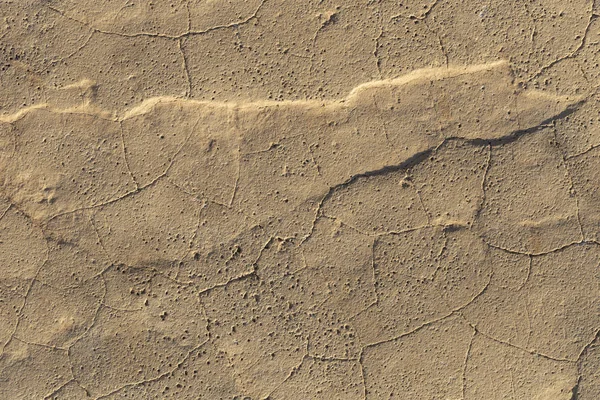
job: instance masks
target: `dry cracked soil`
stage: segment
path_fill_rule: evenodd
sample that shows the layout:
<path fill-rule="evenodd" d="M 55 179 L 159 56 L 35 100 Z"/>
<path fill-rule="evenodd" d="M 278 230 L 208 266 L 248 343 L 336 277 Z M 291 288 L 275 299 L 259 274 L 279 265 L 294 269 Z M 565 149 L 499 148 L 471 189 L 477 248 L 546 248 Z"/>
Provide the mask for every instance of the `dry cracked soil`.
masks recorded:
<path fill-rule="evenodd" d="M 0 0 L 0 399 L 139 399 L 274 400 L 283 399 L 600 400 L 600 5 L 594 0 L 405 0 L 88 0 Z"/>

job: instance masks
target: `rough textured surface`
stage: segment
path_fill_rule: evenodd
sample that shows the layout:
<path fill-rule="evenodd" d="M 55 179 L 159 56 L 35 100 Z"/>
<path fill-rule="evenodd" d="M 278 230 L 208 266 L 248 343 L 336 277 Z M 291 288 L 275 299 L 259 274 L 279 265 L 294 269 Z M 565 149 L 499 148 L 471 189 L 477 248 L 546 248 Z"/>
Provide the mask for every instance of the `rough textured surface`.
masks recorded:
<path fill-rule="evenodd" d="M 148 1 L 0 0 L 0 399 L 391 399 L 485 399 L 594 400 L 600 398 L 600 189 L 599 77 L 600 7 L 593 1 L 469 1 L 191 0 Z"/>

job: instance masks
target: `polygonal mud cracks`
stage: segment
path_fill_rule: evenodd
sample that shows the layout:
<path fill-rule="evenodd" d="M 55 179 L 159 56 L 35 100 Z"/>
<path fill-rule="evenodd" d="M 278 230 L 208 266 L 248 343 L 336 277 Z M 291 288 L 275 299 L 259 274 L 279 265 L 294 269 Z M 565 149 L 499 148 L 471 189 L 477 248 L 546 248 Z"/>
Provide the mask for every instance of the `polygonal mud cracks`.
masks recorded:
<path fill-rule="evenodd" d="M 153 266 L 159 269 L 165 269 L 185 256 L 197 227 L 201 203 L 195 199 L 181 194 L 176 187 L 165 180 L 162 180 L 144 190 L 98 208 L 93 217 L 94 223 L 104 247 L 114 263 L 123 263 L 130 266 Z"/>
<path fill-rule="evenodd" d="M 165 399 L 197 398 L 199 394 L 211 399 L 242 399 L 242 398 L 233 378 L 233 371 L 226 353 L 219 351 L 209 342 L 192 351 L 172 372 L 163 375 L 156 379 L 125 387 L 120 391 L 107 396 L 106 399 L 134 398 Z"/>
<path fill-rule="evenodd" d="M 364 368 L 367 398 L 386 399 L 391 397 L 427 399 L 439 397 L 446 398 L 460 398 L 462 393 L 464 365 L 473 335 L 472 329 L 457 316 L 443 321 L 430 324 L 409 335 L 368 347 L 363 351 L 362 360 Z"/>
<path fill-rule="evenodd" d="M 352 319 L 364 344 L 380 343 L 409 333 L 429 323 L 446 317 L 462 309 L 472 303 L 486 290 L 491 278 L 491 273 L 487 247 L 467 230 L 450 231 L 438 227 L 417 230 L 410 232 L 381 237 L 376 240 L 374 254 L 374 279 L 376 283 L 377 300 Z"/>
<path fill-rule="evenodd" d="M 113 306 L 104 306 L 97 312 L 94 323 L 85 336 L 72 345 L 69 350 L 74 376 L 83 388 L 95 396 L 106 395 L 128 386 L 135 386 L 147 381 L 155 380 L 167 375 L 187 359 L 193 351 L 203 345 L 208 339 L 205 316 L 198 301 L 197 297 L 191 289 L 157 276 L 151 280 L 144 291 L 138 294 L 133 289 L 124 295 L 134 297 L 143 296 L 144 300 L 141 306 L 134 308 L 120 308 Z M 123 269 L 122 274 L 128 275 L 129 271 Z"/>
<path fill-rule="evenodd" d="M 85 335 L 95 322 L 96 317 L 101 305 L 104 288 L 104 284 L 100 278 L 96 278 L 83 286 L 66 289 L 58 289 L 38 282 L 34 282 L 28 293 L 28 297 L 20 312 L 21 316 L 19 323 L 14 333 L 14 337 L 25 342 L 55 348 L 67 348 Z"/>
<path fill-rule="evenodd" d="M 93 220 L 93 211 L 83 210 L 55 217 L 46 224 L 44 231 L 49 249 L 48 258 L 44 266 L 37 275 L 39 280 L 56 288 L 71 287 L 81 285 L 99 275 L 111 265 L 112 260 L 104 247 Z"/>
<path fill-rule="evenodd" d="M 405 177 L 398 173 L 369 177 L 360 178 L 348 186 L 342 186 L 333 191 L 323 204 L 322 209 L 322 215 L 338 220 L 351 227 L 368 235 L 405 231 L 424 226 L 428 224 L 428 219 L 419 195 L 414 189 L 409 177 Z"/>
<path fill-rule="evenodd" d="M 281 236 L 289 236 L 301 232 L 307 235 L 319 201 L 328 189 L 320 176 L 318 168 L 313 159 L 308 145 L 302 136 L 286 139 L 282 138 L 265 149 L 242 154 L 240 161 L 240 173 L 236 196 L 234 204 L 249 215 L 264 223 L 271 221 L 275 224 L 274 228 Z M 288 218 L 293 220 L 297 223 L 286 227 Z"/>
<path fill-rule="evenodd" d="M 333 220 L 324 218 L 318 221 L 310 238 L 305 241 L 301 248 L 307 269 L 312 272 L 311 284 L 317 292 L 322 292 L 327 296 L 322 305 L 327 308 L 332 308 L 345 317 L 350 317 L 358 310 L 364 309 L 375 300 L 373 268 L 373 247 L 372 240 L 360 233 Z"/>
<path fill-rule="evenodd" d="M 261 30 L 282 24 L 271 16 L 277 2 L 247 2 L 234 16 L 229 8 L 221 16 L 223 25 L 211 25 L 199 10 L 210 11 L 214 4 L 201 2 L 143 7 L 144 3 L 126 5 L 110 19 L 92 20 L 101 5 L 76 15 L 91 34 L 77 51 L 60 62 L 75 68 L 101 43 L 139 51 L 101 60 L 102 70 L 67 86 L 57 101 L 0 116 L 0 267 L 4 273 L 0 286 L 0 392 L 4 397 L 93 398 L 336 398 L 488 398 L 496 392 L 515 397 L 565 398 L 571 392 L 593 397 L 598 321 L 594 300 L 598 297 L 594 170 L 596 151 L 593 137 L 578 141 L 563 124 L 553 133 L 553 125 L 573 113 L 589 115 L 580 98 L 552 95 L 518 86 L 508 62 L 419 70 L 402 77 L 366 82 L 331 100 L 275 101 L 251 94 L 266 91 L 285 70 L 274 72 L 263 87 L 243 80 L 258 71 L 242 70 L 222 92 L 207 92 L 216 71 L 198 69 L 215 55 L 212 39 L 231 40 L 240 58 L 278 49 L 264 56 L 282 62 L 293 57 L 316 79 L 330 79 L 325 99 L 351 83 L 335 75 L 347 66 L 326 58 L 324 45 L 344 36 L 364 37 L 374 53 L 358 59 L 356 79 L 375 70 L 383 75 L 389 63 L 381 63 L 387 33 L 366 28 L 371 3 L 357 9 L 309 5 L 320 13 L 302 16 L 313 30 L 308 35 L 261 38 Z M 395 21 L 413 21 L 423 34 L 438 35 L 422 21 L 439 6 L 434 3 L 385 17 Z M 206 102 L 169 97 L 146 98 L 157 89 L 207 97 Z M 53 5 L 52 14 L 67 20 L 78 9 L 63 1 Z M 254 100 L 214 101 L 243 83 L 239 98 L 250 95 Z M 144 102 L 127 110 L 103 111 L 97 104 L 131 104 L 136 98 Z M 65 94 L 79 91 L 82 103 L 64 108 Z M 156 85 L 135 89 L 150 76 L 166 78 Z M 364 47 L 336 48 L 336 54 L 364 53 Z M 389 3 L 382 3 L 378 20 L 391 13 Z M 313 89 L 288 90 L 291 97 Z M 320 51 L 303 53 L 307 44 Z"/>
<path fill-rule="evenodd" d="M 486 241 L 492 245 L 516 252 L 538 254 L 554 250 L 582 239 L 578 216 L 577 201 L 570 189 L 572 185 L 565 164 L 549 130 L 545 130 L 500 147 L 492 146 L 491 159 L 484 186 L 485 198 L 477 225 Z"/>
<path fill-rule="evenodd" d="M 508 346 L 500 342 L 491 340 L 483 335 L 478 334 L 473 339 L 470 350 L 465 361 L 463 392 L 466 398 L 487 398 L 495 396 L 512 397 L 516 395 L 526 398 L 569 400 L 576 385 L 576 367 L 571 363 L 564 361 L 554 360 L 524 351 L 518 348 Z"/>
<path fill-rule="evenodd" d="M 35 220 L 44 220 L 59 214 L 104 203 L 125 194 L 134 188 L 125 163 L 120 137 L 118 123 L 103 118 L 99 116 L 65 112 L 55 112 L 43 109 L 35 109 L 28 112 L 13 123 L 14 129 L 11 134 L 15 136 L 16 146 L 19 155 L 12 158 L 2 173 L 4 184 L 3 190 L 10 199 Z"/>
<path fill-rule="evenodd" d="M 587 240 L 600 241 L 600 218 L 596 212 L 600 204 L 598 193 L 598 189 L 600 186 L 600 176 L 597 172 L 600 165 L 600 156 L 598 148 L 593 148 L 583 154 L 570 158 L 566 162 L 571 174 L 575 194 L 578 199 L 579 211 L 579 217 L 581 222 L 584 238 Z"/>
<path fill-rule="evenodd" d="M 269 397 L 273 399 L 298 399 L 296 400 L 327 398 L 334 398 L 338 397 L 350 400 L 358 400 L 363 399 L 363 390 L 361 380 L 361 373 L 360 366 L 356 360 L 321 360 L 307 357 L 303 360 L 302 364 L 291 373 L 288 379 L 279 386 Z"/>
<path fill-rule="evenodd" d="M 418 192 L 428 216 L 433 224 L 465 226 L 471 226 L 481 206 L 483 196 L 482 187 L 485 172 L 489 162 L 489 149 L 482 146 L 474 146 L 458 141 L 451 141 L 437 149 L 431 156 L 413 168 L 408 176 L 414 183 L 415 190 Z"/>
<path fill-rule="evenodd" d="M 599 339 L 598 341 L 599 334 L 597 334 L 595 340 L 589 344 L 589 346 L 583 350 L 580 356 L 581 363 L 579 368 L 580 378 L 576 392 L 582 399 L 593 398 L 596 394 L 600 392 L 600 358 Z"/>
<path fill-rule="evenodd" d="M 0 396 L 7 398 L 14 397 L 14 393 L 18 393 L 21 398 L 43 398 L 71 380 L 71 373 L 67 351 L 28 343 L 15 339 L 10 342 L 3 350 L 0 360 L 0 372 L 3 378 L 0 387 Z M 23 368 L 29 373 L 23 375 Z"/>
<path fill-rule="evenodd" d="M 236 377 L 236 385 L 245 393 L 253 398 L 267 397 L 303 359 L 306 353 L 307 339 L 300 328 L 299 323 L 293 316 L 297 311 L 290 307 L 283 307 L 285 299 L 280 298 L 270 290 L 268 283 L 250 277 L 246 279 L 233 282 L 225 287 L 217 288 L 203 295 L 201 299 L 205 307 L 209 323 L 209 330 L 216 347 L 227 354 Z"/>
<path fill-rule="evenodd" d="M 21 212 L 13 206 L 5 202 L 0 201 L 4 208 L 0 217 L 0 263 L 2 272 L 0 282 L 4 286 L 14 290 L 22 295 L 26 293 L 29 281 L 35 277 L 47 258 L 48 248 L 41 230 Z"/>

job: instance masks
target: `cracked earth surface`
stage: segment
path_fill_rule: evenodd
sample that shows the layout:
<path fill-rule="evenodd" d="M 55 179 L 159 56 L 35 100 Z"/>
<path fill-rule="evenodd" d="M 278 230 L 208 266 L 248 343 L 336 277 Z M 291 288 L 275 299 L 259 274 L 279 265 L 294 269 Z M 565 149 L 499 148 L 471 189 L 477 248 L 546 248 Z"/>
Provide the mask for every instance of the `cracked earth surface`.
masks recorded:
<path fill-rule="evenodd" d="M 276 0 L 104 1 L 84 4 L 71 0 L 0 1 L 0 398 L 5 399 L 439 399 L 486 399 L 591 400 L 600 398 L 600 162 L 599 103 L 600 23 L 594 1 L 479 2 L 301 1 L 292 3 Z"/>

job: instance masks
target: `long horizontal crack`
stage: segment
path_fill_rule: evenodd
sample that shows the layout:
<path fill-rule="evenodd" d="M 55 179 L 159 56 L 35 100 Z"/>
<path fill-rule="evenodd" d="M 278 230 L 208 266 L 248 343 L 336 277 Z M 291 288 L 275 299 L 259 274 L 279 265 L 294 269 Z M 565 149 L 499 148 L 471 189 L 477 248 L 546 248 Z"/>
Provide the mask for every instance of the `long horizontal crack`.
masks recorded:
<path fill-rule="evenodd" d="M 157 32 L 145 32 L 127 33 L 117 32 L 96 28 L 91 24 L 69 15 L 65 12 L 49 4 L 44 4 L 48 9 L 54 12 L 95 32 L 103 34 L 110 35 L 132 38 L 141 37 L 153 37 L 177 40 L 191 36 L 203 35 L 212 32 L 225 29 L 235 28 L 246 24 L 256 18 L 259 12 L 265 4 L 266 0 L 262 0 L 260 4 L 256 8 L 248 17 L 226 24 L 216 25 L 203 30 L 191 30 L 189 29 L 185 32 L 178 35 L 173 35 Z"/>

